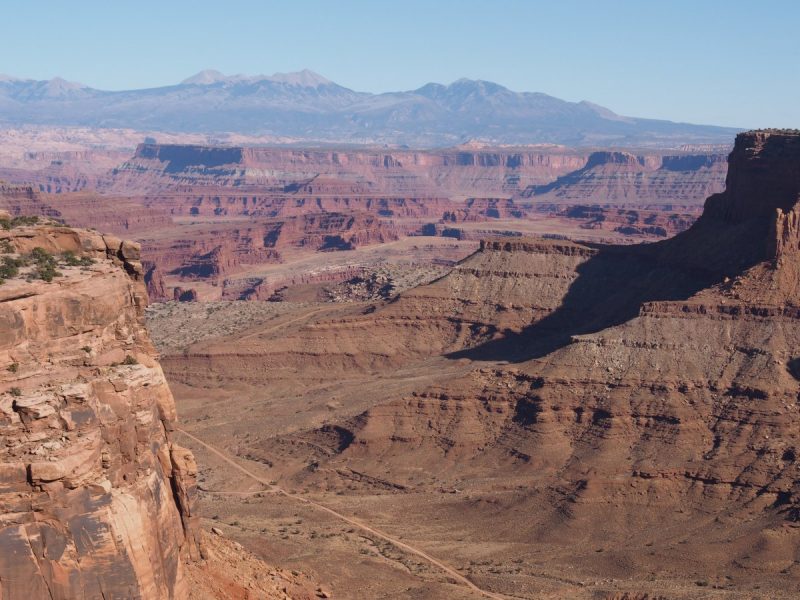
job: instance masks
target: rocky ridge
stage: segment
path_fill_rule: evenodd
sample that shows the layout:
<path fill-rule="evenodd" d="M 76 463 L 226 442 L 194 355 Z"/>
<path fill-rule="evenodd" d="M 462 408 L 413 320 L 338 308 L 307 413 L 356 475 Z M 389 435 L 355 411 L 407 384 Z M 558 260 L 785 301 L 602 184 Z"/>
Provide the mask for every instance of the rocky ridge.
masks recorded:
<path fill-rule="evenodd" d="M 139 144 L 133 157 L 112 171 L 100 187 L 111 192 L 156 194 L 185 187 L 224 187 L 313 198 L 372 197 L 374 202 L 383 197 L 429 198 L 434 197 L 542 197 L 562 201 L 597 199 L 622 202 L 667 201 L 674 203 L 699 201 L 721 188 L 726 168 L 725 154 L 718 152 L 695 153 L 682 151 L 589 151 L 557 146 L 526 148 L 459 148 L 423 151 L 358 149 L 326 150 L 166 144 Z M 247 200 L 241 208 L 258 209 Z M 230 209 L 237 209 L 231 198 Z"/>

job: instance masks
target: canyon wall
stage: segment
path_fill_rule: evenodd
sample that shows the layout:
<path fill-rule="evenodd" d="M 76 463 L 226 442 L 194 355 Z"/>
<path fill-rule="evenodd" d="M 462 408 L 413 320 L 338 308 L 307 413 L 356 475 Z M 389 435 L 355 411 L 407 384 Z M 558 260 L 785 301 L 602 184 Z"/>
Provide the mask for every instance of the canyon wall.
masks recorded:
<path fill-rule="evenodd" d="M 142 321 L 146 300 L 139 246 L 107 235 L 50 224 L 12 225 L 9 230 L 0 230 L 3 264 L 26 257 L 30 264 L 5 273 L 0 292 L 0 428 L 4 442 L 0 455 L 0 595 L 4 598 L 143 598 L 150 599 L 187 598 L 184 560 L 199 558 L 192 502 L 196 467 L 192 454 L 175 443 L 171 437 L 176 416 L 173 399 Z"/>
<path fill-rule="evenodd" d="M 725 155 L 721 153 L 590 151 L 555 146 L 536 148 L 462 148 L 426 151 L 380 150 L 303 150 L 268 148 L 140 144 L 133 157 L 111 172 L 103 187 L 116 192 L 156 192 L 188 186 L 221 186 L 293 194 L 310 197 L 351 196 L 487 197 L 542 196 L 570 200 L 641 201 L 645 200 L 700 201 L 711 193 L 721 190 L 726 168 Z"/>

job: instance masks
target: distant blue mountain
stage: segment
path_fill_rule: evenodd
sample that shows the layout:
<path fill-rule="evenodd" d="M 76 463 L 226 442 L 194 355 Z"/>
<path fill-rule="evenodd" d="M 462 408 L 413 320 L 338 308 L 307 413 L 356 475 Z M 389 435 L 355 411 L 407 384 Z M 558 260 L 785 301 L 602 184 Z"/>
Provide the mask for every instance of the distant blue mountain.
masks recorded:
<path fill-rule="evenodd" d="M 462 79 L 448 85 L 430 83 L 416 90 L 378 94 L 355 92 L 310 71 L 264 76 L 227 75 L 207 69 L 173 86 L 127 91 L 102 91 L 58 78 L 47 81 L 23 80 L 0 75 L 0 126 L 31 124 L 61 126 L 116 127 L 183 132 L 234 132 L 286 136 L 302 141 L 405 144 L 418 147 L 447 146 L 474 140 L 503 144 L 555 143 L 568 145 L 673 146 L 684 144 L 729 143 L 737 129 L 620 116 L 606 108 L 587 102 L 572 103 L 540 93 L 515 92 L 493 82 Z"/>

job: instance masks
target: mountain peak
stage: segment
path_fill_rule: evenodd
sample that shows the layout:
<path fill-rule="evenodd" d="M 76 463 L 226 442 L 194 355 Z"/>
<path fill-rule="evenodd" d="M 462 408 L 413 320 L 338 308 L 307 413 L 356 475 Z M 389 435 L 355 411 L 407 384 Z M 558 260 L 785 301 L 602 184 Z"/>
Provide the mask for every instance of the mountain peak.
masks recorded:
<path fill-rule="evenodd" d="M 218 70 L 206 69 L 182 81 L 180 85 L 211 85 L 219 83 L 254 83 L 262 81 L 266 81 L 304 87 L 316 87 L 331 84 L 330 80 L 308 69 L 297 72 L 281 73 L 276 73 L 271 76 L 261 75 L 248 76 L 240 74 L 228 76 Z"/>
<path fill-rule="evenodd" d="M 277 82 L 306 87 L 317 87 L 321 85 L 330 85 L 332 81 L 308 69 L 304 69 L 298 72 L 280 73 L 276 73 L 270 77 L 266 78 L 272 81 Z"/>
<path fill-rule="evenodd" d="M 205 69 L 188 78 L 181 81 L 181 85 L 208 85 L 227 80 L 230 79 L 220 71 L 212 69 Z"/>
<path fill-rule="evenodd" d="M 61 90 L 66 91 L 82 89 L 89 87 L 84 84 L 79 82 L 74 82 L 66 80 L 60 77 L 55 77 L 46 82 L 49 89 L 56 90 Z"/>

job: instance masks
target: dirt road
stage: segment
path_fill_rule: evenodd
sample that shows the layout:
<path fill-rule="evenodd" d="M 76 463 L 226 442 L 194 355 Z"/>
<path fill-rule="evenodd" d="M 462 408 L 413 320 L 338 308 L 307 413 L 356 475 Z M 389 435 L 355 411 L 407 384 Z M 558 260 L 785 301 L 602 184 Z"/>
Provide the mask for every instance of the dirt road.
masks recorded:
<path fill-rule="evenodd" d="M 381 531 L 314 501 L 295 494 L 290 493 L 260 477 L 235 461 L 229 455 L 180 428 L 175 429 L 203 447 L 228 464 L 257 482 L 267 487 L 267 491 L 277 493 L 325 512 L 343 521 L 390 543 L 400 549 L 421 558 L 444 572 L 453 579 L 485 597 L 495 600 L 507 600 L 504 596 L 482 589 L 453 568 L 433 557 L 424 551 L 399 540 Z"/>

